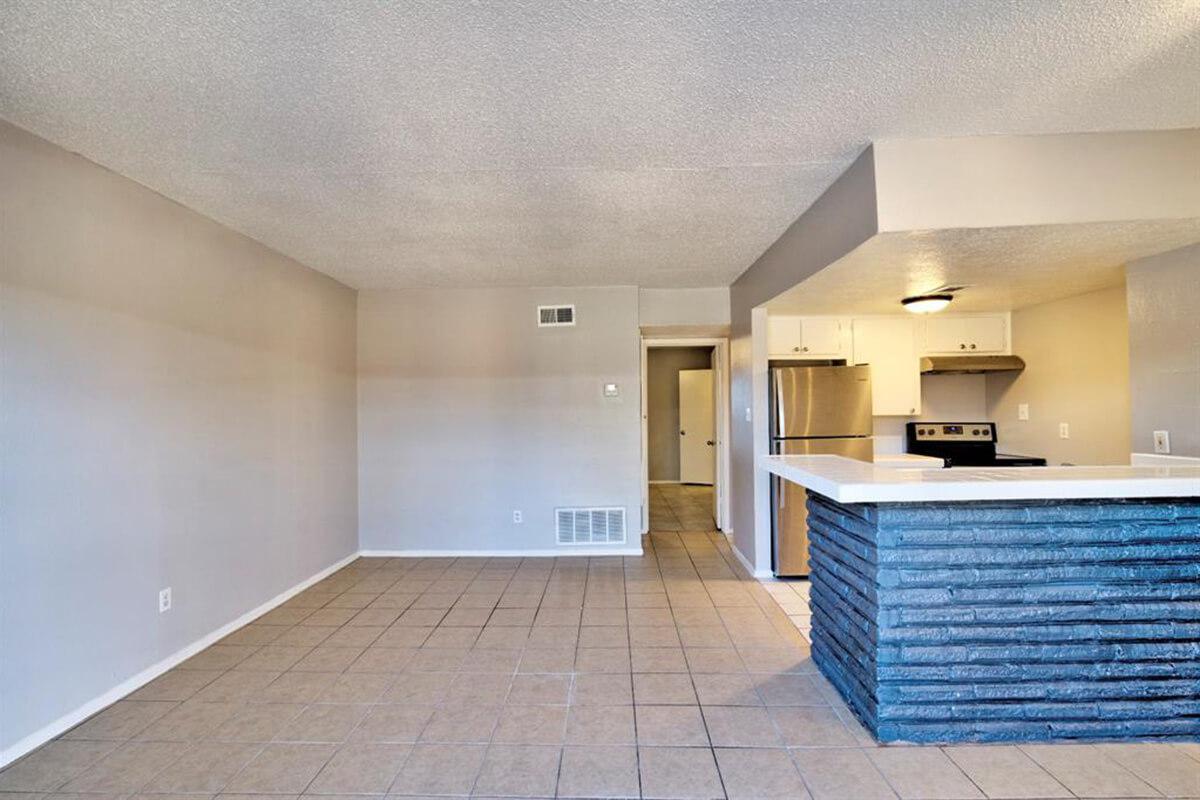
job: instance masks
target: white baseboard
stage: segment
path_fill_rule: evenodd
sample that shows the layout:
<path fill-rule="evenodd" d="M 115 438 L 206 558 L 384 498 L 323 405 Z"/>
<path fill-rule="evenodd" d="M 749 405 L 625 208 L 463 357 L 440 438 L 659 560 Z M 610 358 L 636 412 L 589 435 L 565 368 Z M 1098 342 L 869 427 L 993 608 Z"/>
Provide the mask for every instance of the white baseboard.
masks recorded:
<path fill-rule="evenodd" d="M 774 573 L 769 570 L 757 570 L 738 548 L 734 541 L 732 531 L 728 531 L 725 535 L 727 536 L 731 550 L 739 562 L 747 571 L 750 575 L 756 579 L 772 578 Z"/>
<path fill-rule="evenodd" d="M 564 546 L 552 549 L 488 550 L 399 550 L 364 549 L 359 551 L 359 555 L 365 557 L 432 558 L 460 557 L 467 558 L 494 557 L 505 558 L 540 557 L 620 556 L 641 556 L 645 553 L 640 546 L 618 548 L 599 546 Z"/>
<path fill-rule="evenodd" d="M 78 724 L 99 711 L 148 683 L 175 666 L 274 608 L 358 558 L 360 553 L 355 552 L 279 594 L 270 600 L 186 646 L 50 723 L 0 752 L 0 769 Z"/>

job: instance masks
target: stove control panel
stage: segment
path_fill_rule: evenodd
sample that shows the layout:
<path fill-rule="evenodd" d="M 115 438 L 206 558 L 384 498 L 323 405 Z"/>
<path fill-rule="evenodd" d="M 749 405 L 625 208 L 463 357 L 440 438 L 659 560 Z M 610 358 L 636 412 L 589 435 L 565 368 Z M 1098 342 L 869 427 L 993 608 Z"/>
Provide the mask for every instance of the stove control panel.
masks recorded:
<path fill-rule="evenodd" d="M 966 442 L 989 443 L 996 441 L 994 423 L 988 422 L 962 423 L 947 423 L 917 422 L 908 424 L 910 434 L 916 441 L 939 442 Z"/>

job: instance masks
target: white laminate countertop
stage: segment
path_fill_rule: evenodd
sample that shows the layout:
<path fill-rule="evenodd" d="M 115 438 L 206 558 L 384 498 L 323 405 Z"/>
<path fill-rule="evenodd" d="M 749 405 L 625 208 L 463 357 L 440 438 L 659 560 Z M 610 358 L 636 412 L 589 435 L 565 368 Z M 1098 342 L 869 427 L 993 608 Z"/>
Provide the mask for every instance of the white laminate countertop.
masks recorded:
<path fill-rule="evenodd" d="M 906 453 L 898 453 L 884 454 L 876 453 L 873 457 L 873 463 L 878 466 L 891 467 L 902 469 L 941 469 L 945 467 L 944 459 L 935 457 Z"/>
<path fill-rule="evenodd" d="M 771 455 L 762 457 L 760 465 L 770 472 L 839 502 L 851 503 L 1045 499 L 1200 497 L 1200 466 L 1111 466 L 908 469 L 880 465 L 833 455 Z"/>

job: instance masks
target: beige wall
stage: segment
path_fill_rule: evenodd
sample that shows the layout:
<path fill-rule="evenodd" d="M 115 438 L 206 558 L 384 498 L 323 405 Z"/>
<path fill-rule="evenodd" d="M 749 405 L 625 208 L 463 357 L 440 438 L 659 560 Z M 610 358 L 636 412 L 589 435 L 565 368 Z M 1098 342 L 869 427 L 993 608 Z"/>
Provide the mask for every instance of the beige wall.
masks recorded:
<path fill-rule="evenodd" d="M 1124 285 L 1015 311 L 1012 315 L 1013 352 L 1026 360 L 1026 370 L 1017 374 L 1001 373 L 987 375 L 988 415 L 998 424 L 999 451 L 1042 456 L 1051 464 L 1129 464 L 1130 444 L 1129 328 Z M 1017 420 L 1019 403 L 1030 405 L 1030 420 Z M 1069 424 L 1070 439 L 1059 438 L 1060 422 Z"/>
<path fill-rule="evenodd" d="M 621 506 L 627 508 L 627 544 L 597 547 L 640 551 L 641 480 L 640 348 L 637 289 L 630 287 L 598 288 L 571 287 L 361 291 L 359 297 L 360 542 L 367 551 L 537 552 L 572 556 L 581 550 L 556 546 L 555 507 Z M 575 327 L 537 328 L 537 304 L 570 303 L 576 305 L 577 323 Z M 604 397 L 603 386 L 610 381 L 620 386 L 618 397 Z M 522 510 L 524 522 L 514 525 L 511 511 Z"/>
<path fill-rule="evenodd" d="M 1200 457 L 1200 243 L 1137 261 L 1127 266 L 1132 402 L 1132 449 L 1140 453 L 1153 453 L 1153 430 L 1167 430 L 1170 436 L 1171 456 Z"/>
<path fill-rule="evenodd" d="M 5 123 L 0 125 L 0 620 L 0 762 L 55 732 L 88 702 L 357 550 L 354 291 L 130 181 Z M 159 615 L 156 596 L 162 587 L 173 588 L 174 608 Z"/>
<path fill-rule="evenodd" d="M 680 476 L 679 439 L 679 393 L 678 374 L 681 370 L 710 368 L 713 347 L 670 347 L 666 348 L 650 348 L 647 353 L 647 420 L 649 481 L 678 481 Z"/>

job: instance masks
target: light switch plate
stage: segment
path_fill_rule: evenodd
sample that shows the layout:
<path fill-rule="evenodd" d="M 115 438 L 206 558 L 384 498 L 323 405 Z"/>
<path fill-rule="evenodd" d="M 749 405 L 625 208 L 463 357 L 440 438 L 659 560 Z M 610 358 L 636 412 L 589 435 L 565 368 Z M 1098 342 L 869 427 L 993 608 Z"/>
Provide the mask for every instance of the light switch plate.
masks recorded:
<path fill-rule="evenodd" d="M 615 397 L 619 396 L 619 386 L 615 383 L 605 383 L 603 387 L 603 395 L 606 397 Z"/>
<path fill-rule="evenodd" d="M 1019 403 L 1017 411 L 1018 420 L 1025 421 L 1029 421 L 1029 404 L 1025 403 Z"/>
<path fill-rule="evenodd" d="M 1153 431 L 1154 447 L 1155 454 L 1171 454 L 1170 445 L 1169 432 L 1165 430 Z"/>
<path fill-rule="evenodd" d="M 1070 439 L 1069 424 L 1065 422 L 1061 422 L 1059 425 L 1059 437 L 1062 439 Z"/>
<path fill-rule="evenodd" d="M 745 422 L 752 422 L 752 415 L 751 410 L 748 406 L 745 410 Z"/>

